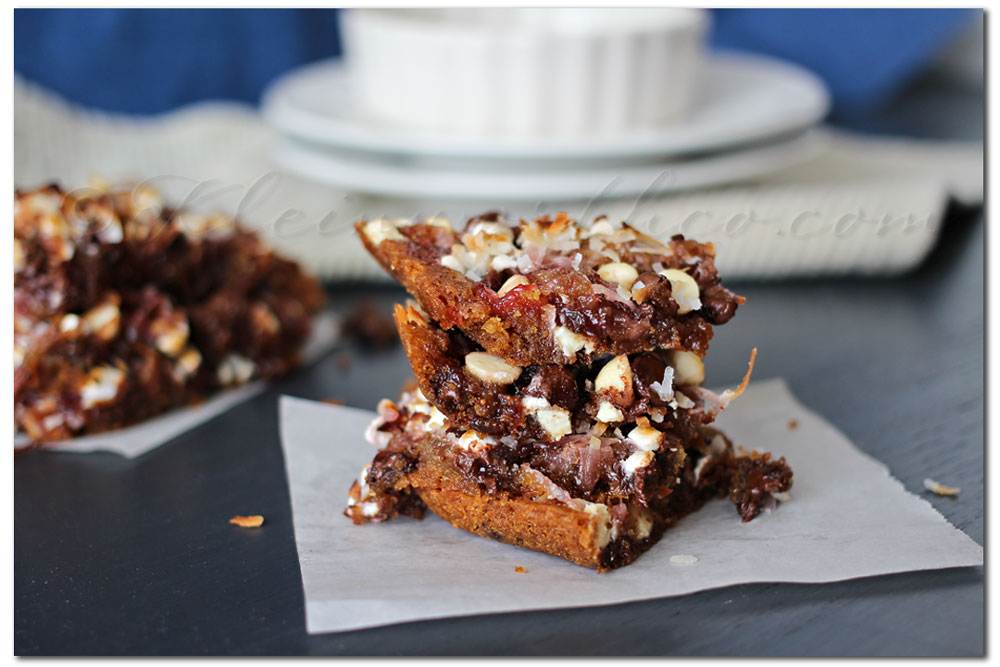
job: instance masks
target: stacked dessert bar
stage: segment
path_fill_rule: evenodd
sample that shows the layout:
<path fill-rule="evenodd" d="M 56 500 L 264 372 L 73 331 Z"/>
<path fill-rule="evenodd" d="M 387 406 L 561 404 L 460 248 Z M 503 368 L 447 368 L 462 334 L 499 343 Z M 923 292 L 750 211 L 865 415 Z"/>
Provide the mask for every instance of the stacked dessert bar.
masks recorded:
<path fill-rule="evenodd" d="M 726 436 L 709 426 L 722 409 L 745 389 L 751 370 L 738 388 L 717 395 L 703 387 L 703 361 L 714 326 L 731 320 L 742 300 L 720 284 L 712 246 L 674 236 L 666 245 L 628 226 L 599 218 L 587 227 L 563 214 L 509 225 L 496 213 L 470 219 L 460 233 L 441 217 L 419 221 L 379 219 L 355 225 L 367 250 L 417 299 L 395 309 L 396 324 L 416 379 L 395 403 L 384 399 L 366 436 L 379 451 L 351 488 L 345 513 L 357 523 L 384 521 L 400 514 L 421 517 L 427 507 L 457 527 L 490 538 L 548 553 L 601 571 L 627 564 L 662 537 L 664 531 L 712 497 L 729 496 L 745 522 L 773 505 L 791 486 L 792 473 L 785 462 L 757 452 L 737 453 Z"/>
<path fill-rule="evenodd" d="M 52 185 L 29 191 L 15 191 L 13 235 L 14 279 L 14 424 L 37 442 L 62 439 L 83 433 L 107 430 L 136 422 L 181 404 L 198 402 L 215 391 L 261 377 L 272 377 L 293 368 L 324 298 L 322 286 L 295 263 L 277 256 L 254 234 L 229 217 L 167 207 L 159 193 L 146 186 L 66 192 Z"/>

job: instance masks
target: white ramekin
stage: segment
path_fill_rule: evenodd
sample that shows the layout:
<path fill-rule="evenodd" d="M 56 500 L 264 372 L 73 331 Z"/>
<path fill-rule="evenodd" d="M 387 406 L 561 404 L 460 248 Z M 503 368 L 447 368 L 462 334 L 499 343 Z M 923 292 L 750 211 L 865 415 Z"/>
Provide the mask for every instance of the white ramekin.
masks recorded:
<path fill-rule="evenodd" d="M 342 32 L 355 101 L 362 112 L 392 124 L 479 137 L 548 137 L 611 136 L 630 131 L 663 126 L 682 118 L 693 104 L 703 60 L 703 43 L 708 21 L 705 10 L 640 8 L 618 9 L 546 9 L 482 8 L 478 9 L 359 9 L 343 11 Z"/>

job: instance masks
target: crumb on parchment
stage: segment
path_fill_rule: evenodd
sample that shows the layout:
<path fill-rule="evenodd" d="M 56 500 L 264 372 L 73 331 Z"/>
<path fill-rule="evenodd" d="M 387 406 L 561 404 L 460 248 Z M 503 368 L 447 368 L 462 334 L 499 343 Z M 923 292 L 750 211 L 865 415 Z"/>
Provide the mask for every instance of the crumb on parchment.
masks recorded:
<path fill-rule="evenodd" d="M 788 427 L 790 430 L 794 430 L 798 428 L 799 424 L 798 420 L 796 419 L 791 419 L 788 423 Z"/>
<path fill-rule="evenodd" d="M 670 562 L 677 565 L 684 565 L 682 566 L 692 565 L 698 562 L 699 558 L 696 556 L 688 554 L 677 554 L 670 557 Z"/>
<path fill-rule="evenodd" d="M 520 566 L 516 566 L 515 568 L 515 572 L 522 573 L 526 573 L 527 571 L 524 567 Z"/>
<path fill-rule="evenodd" d="M 233 517 L 229 520 L 229 523 L 235 525 L 245 528 L 255 528 L 259 527 L 263 524 L 264 520 L 263 516 L 259 515 L 241 516 L 238 515 Z"/>
<path fill-rule="evenodd" d="M 929 491 L 938 495 L 954 497 L 958 495 L 961 489 L 957 487 L 951 487 L 941 484 L 930 478 L 926 478 L 923 483 L 925 488 Z"/>

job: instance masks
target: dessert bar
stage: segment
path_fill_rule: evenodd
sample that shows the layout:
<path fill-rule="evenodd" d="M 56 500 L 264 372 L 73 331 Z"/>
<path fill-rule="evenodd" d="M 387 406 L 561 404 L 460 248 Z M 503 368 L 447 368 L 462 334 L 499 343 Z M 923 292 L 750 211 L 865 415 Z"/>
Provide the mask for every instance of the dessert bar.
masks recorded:
<path fill-rule="evenodd" d="M 395 308 L 394 319 L 415 379 L 397 403 L 384 399 L 366 435 L 378 451 L 351 486 L 346 515 L 356 523 L 385 521 L 402 514 L 420 518 L 428 508 L 454 526 L 477 535 L 547 553 L 600 571 L 626 565 L 658 541 L 669 527 L 713 497 L 729 497 L 745 522 L 774 507 L 791 486 L 792 473 L 784 459 L 773 460 L 767 453 L 735 451 L 730 440 L 709 424 L 747 386 L 757 353 L 752 351 L 747 374 L 737 388 L 717 394 L 703 387 L 705 355 L 714 325 L 727 323 L 744 300 L 721 285 L 711 246 L 675 236 L 665 245 L 623 223 L 617 226 L 602 217 L 586 227 L 562 213 L 510 225 L 495 213 L 472 218 L 459 233 L 442 217 L 419 221 L 379 219 L 355 224 L 366 248 L 416 299 Z"/>
<path fill-rule="evenodd" d="M 406 288 L 443 329 L 457 328 L 491 354 L 522 364 L 568 364 L 591 361 L 594 357 L 664 349 L 684 349 L 705 356 L 714 325 L 729 321 L 743 300 L 721 285 L 714 261 L 714 247 L 675 236 L 666 245 L 624 224 L 616 227 L 602 217 L 586 228 L 563 214 L 507 225 L 497 213 L 470 219 L 462 233 L 455 232 L 448 221 L 438 217 L 420 221 L 380 219 L 355 224 L 363 243 L 380 264 Z"/>
<path fill-rule="evenodd" d="M 379 451 L 351 487 L 346 514 L 357 523 L 386 521 L 400 514 L 421 518 L 427 508 L 455 526 L 481 536 L 555 555 L 601 571 L 626 565 L 660 539 L 666 529 L 713 497 L 730 497 L 745 522 L 776 503 L 775 498 L 790 489 L 791 472 L 783 459 L 773 461 L 764 453 L 735 454 L 729 439 L 712 428 L 701 429 L 688 440 L 643 420 L 630 428 L 610 430 L 598 422 L 585 432 L 566 437 L 556 444 L 508 437 L 496 438 L 477 431 L 457 429 L 414 388 L 404 392 L 398 404 L 384 399 L 366 436 Z"/>
<path fill-rule="evenodd" d="M 276 255 L 256 235 L 228 217 L 171 209 L 157 192 L 146 187 L 69 192 L 53 185 L 14 194 L 14 423 L 35 441 L 63 439 L 78 434 L 112 429 L 148 418 L 173 406 L 200 401 L 217 390 L 286 372 L 296 363 L 324 297 L 321 285 L 294 263 Z"/>

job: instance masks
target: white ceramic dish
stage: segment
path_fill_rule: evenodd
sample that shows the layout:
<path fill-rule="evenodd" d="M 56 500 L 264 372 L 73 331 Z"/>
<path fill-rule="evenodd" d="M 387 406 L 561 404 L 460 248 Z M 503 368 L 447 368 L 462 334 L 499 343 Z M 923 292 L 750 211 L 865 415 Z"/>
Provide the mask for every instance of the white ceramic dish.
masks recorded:
<path fill-rule="evenodd" d="M 261 111 L 272 124 L 287 135 L 326 146 L 394 156 L 507 160 L 513 162 L 650 159 L 663 159 L 691 153 L 707 153 L 761 141 L 808 128 L 822 119 L 829 107 L 829 97 L 822 83 L 815 76 L 797 67 L 762 57 L 715 53 L 706 59 L 703 85 L 687 120 L 661 129 L 628 132 L 617 137 L 513 139 L 473 139 L 446 133 L 392 127 L 358 110 L 348 71 L 340 60 L 318 62 L 282 76 L 265 94 Z"/>
<path fill-rule="evenodd" d="M 451 133 L 474 138 L 514 138 L 614 136 L 630 130 L 657 128 L 681 120 L 690 111 L 701 77 L 708 14 L 705 10 L 676 8 L 443 8 L 439 9 L 356 9 L 343 11 L 341 25 L 347 63 L 356 84 L 354 90 L 358 107 L 391 125 Z"/>
<path fill-rule="evenodd" d="M 808 131 L 795 137 L 771 144 L 684 161 L 611 167 L 547 169 L 534 171 L 518 168 L 508 169 L 414 168 L 405 161 L 377 159 L 360 160 L 356 155 L 321 149 L 291 140 L 284 141 L 274 153 L 280 167 L 310 180 L 355 191 L 388 196 L 451 199 L 480 198 L 490 200 L 583 199 L 674 192 L 744 180 L 799 163 L 816 155 L 826 143 L 819 131 Z"/>

